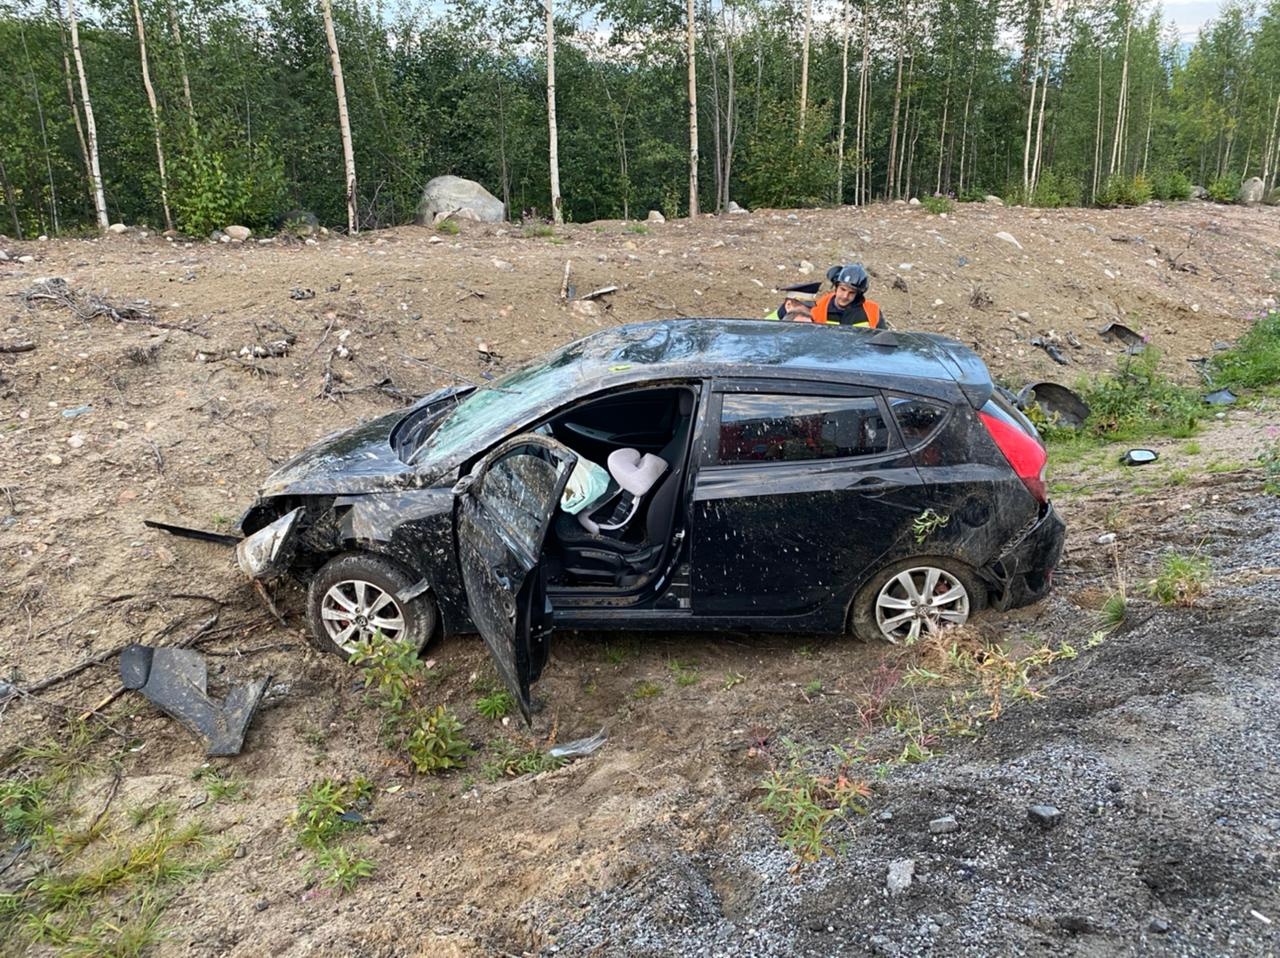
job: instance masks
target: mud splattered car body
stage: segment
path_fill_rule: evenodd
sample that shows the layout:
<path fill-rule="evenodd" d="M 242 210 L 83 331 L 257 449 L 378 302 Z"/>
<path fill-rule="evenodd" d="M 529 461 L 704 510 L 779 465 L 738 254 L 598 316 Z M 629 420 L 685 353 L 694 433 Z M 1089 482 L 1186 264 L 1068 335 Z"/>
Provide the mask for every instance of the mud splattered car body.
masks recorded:
<path fill-rule="evenodd" d="M 424 642 L 432 632 L 480 631 L 527 716 L 530 686 L 545 665 L 550 628 L 711 629 L 842 632 L 906 641 L 990 605 L 1003 609 L 1037 600 L 1047 592 L 1065 530 L 1044 493 L 1044 450 L 1034 429 L 994 387 L 986 367 L 971 350 L 940 336 L 708 318 L 636 324 L 589 336 L 487 386 L 443 389 L 410 408 L 322 440 L 273 474 L 239 524 L 241 568 L 259 579 L 287 573 L 309 583 L 309 622 L 320 644 L 342 653 L 375 628 Z M 667 467 L 660 482 L 617 536 L 585 534 L 557 507 L 579 457 L 598 462 L 620 448 L 658 456 Z"/>

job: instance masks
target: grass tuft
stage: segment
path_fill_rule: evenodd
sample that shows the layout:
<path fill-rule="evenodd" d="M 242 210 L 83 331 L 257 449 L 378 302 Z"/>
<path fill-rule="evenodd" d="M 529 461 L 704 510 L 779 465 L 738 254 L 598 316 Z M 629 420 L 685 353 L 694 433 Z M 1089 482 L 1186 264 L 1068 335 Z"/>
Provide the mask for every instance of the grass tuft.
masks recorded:
<path fill-rule="evenodd" d="M 1203 557 L 1168 554 L 1162 558 L 1159 574 L 1148 584 L 1148 594 L 1165 605 L 1192 606 L 1198 598 L 1206 594 L 1211 576 L 1210 562 Z"/>

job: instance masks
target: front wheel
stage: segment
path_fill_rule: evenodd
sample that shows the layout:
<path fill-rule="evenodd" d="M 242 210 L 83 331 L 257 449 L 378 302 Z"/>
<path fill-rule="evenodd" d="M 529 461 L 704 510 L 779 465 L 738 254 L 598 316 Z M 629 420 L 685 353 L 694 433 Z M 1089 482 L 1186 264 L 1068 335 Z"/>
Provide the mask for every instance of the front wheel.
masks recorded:
<path fill-rule="evenodd" d="M 310 582 L 307 599 L 307 623 L 311 641 L 320 649 L 349 659 L 358 642 L 380 632 L 386 639 L 409 642 L 415 651 L 423 650 L 435 630 L 438 614 L 433 600 L 426 593 L 406 602 L 397 596 L 414 583 L 411 574 L 395 563 L 374 554 L 358 552 L 341 555 L 329 561 Z"/>
<path fill-rule="evenodd" d="M 852 627 L 856 635 L 867 641 L 884 641 L 909 645 L 950 625 L 963 625 L 986 605 L 986 591 L 971 569 L 956 561 L 937 557 L 915 557 L 890 565 L 876 574 L 858 593 L 852 610 Z"/>

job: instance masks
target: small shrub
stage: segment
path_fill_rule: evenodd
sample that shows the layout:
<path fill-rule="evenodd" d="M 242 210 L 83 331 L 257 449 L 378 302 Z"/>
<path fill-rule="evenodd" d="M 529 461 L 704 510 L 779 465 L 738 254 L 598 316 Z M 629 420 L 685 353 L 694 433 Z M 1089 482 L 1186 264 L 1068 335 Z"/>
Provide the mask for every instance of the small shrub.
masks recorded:
<path fill-rule="evenodd" d="M 1159 353 L 1149 348 L 1137 357 L 1126 356 L 1122 367 L 1114 375 L 1102 377 L 1084 385 L 1080 390 L 1091 411 L 1085 426 L 1087 432 L 1094 437 L 1108 440 L 1166 435 L 1181 438 L 1191 434 L 1204 414 L 1204 406 L 1198 393 L 1169 381 L 1159 371 Z"/>
<path fill-rule="evenodd" d="M 506 690 L 495 690 L 475 701 L 475 710 L 487 719 L 499 719 L 511 713 L 515 705 L 513 697 Z"/>
<path fill-rule="evenodd" d="M 647 680 L 643 680 L 635 685 L 632 693 L 634 698 L 642 700 L 655 697 L 661 694 L 662 690 L 662 686 L 654 682 Z"/>
<path fill-rule="evenodd" d="M 522 231 L 522 235 L 527 238 L 545 238 L 554 236 L 554 230 L 552 226 L 548 224 L 531 224 L 525 226 Z"/>
<path fill-rule="evenodd" d="M 535 747 L 522 748 L 507 740 L 499 739 L 489 744 L 494 754 L 491 759 L 482 765 L 481 772 L 486 781 L 493 783 L 504 777 L 518 777 L 530 774 L 536 774 L 562 767 L 565 763 L 565 759 L 553 757 Z"/>
<path fill-rule="evenodd" d="M 863 781 L 850 779 L 842 768 L 831 774 L 818 774 L 808 768 L 799 749 L 791 744 L 787 766 L 770 772 L 761 783 L 764 794 L 760 806 L 778 821 L 782 843 L 803 861 L 815 861 L 824 855 L 835 854 L 826 833 L 833 820 L 849 811 L 861 814 L 865 812 L 865 799 L 870 796 L 870 787 Z"/>
<path fill-rule="evenodd" d="M 455 236 L 460 234 L 461 228 L 457 222 L 452 219 L 446 219 L 436 224 L 436 231 L 444 235 Z"/>
<path fill-rule="evenodd" d="M 955 208 L 955 205 L 950 197 L 938 195 L 924 197 L 921 200 L 921 206 L 931 214 L 951 213 Z"/>
<path fill-rule="evenodd" d="M 1185 174 L 1179 171 L 1161 171 L 1155 173 L 1152 178 L 1152 193 L 1154 198 L 1164 201 L 1175 201 L 1189 199 L 1192 195 L 1192 184 Z"/>
<path fill-rule="evenodd" d="M 1163 557 L 1159 573 L 1148 585 L 1148 593 L 1164 605 L 1192 606 L 1195 600 L 1207 592 L 1211 571 L 1209 561 L 1202 557 L 1169 554 Z"/>
<path fill-rule="evenodd" d="M 1030 199 L 1030 205 L 1043 208 L 1061 208 L 1081 205 L 1083 194 L 1083 186 L 1079 180 L 1064 173 L 1059 173 L 1051 169 L 1046 169 L 1040 176 Z"/>
<path fill-rule="evenodd" d="M 330 887 L 336 887 L 341 895 L 351 891 L 359 881 L 372 875 L 375 870 L 375 865 L 371 860 L 354 856 L 351 852 L 344 848 L 326 848 L 319 849 L 313 863 L 313 870 L 321 873 L 320 884 Z"/>
<path fill-rule="evenodd" d="M 1280 438 L 1276 438 L 1276 430 L 1271 426 L 1271 439 L 1260 447 L 1257 458 L 1264 475 L 1263 489 L 1269 494 L 1280 495 Z"/>
<path fill-rule="evenodd" d="M 698 684 L 699 679 L 699 674 L 697 669 L 691 666 L 688 666 L 678 661 L 673 660 L 669 663 L 669 667 L 672 673 L 678 687 L 687 687 Z"/>
<path fill-rule="evenodd" d="M 1237 203 L 1240 199 L 1242 182 L 1241 177 L 1238 173 L 1230 173 L 1212 180 L 1206 188 L 1207 197 L 1215 202 L 1227 204 Z"/>
<path fill-rule="evenodd" d="M 1116 629 L 1124 622 L 1127 614 L 1127 598 L 1123 590 L 1117 590 L 1109 595 L 1103 604 L 1100 613 L 1102 626 L 1109 631 Z"/>
<path fill-rule="evenodd" d="M 1257 388 L 1280 383 L 1280 312 L 1270 311 L 1255 322 L 1233 348 L 1216 354 L 1211 361 L 1215 386 L 1237 388 Z"/>
<path fill-rule="evenodd" d="M 401 743 L 401 747 L 419 773 L 432 773 L 462 766 L 471 751 L 469 742 L 461 734 L 462 726 L 454 714 L 440 704 L 433 710 L 416 710 L 404 724 L 407 733 Z"/>
<path fill-rule="evenodd" d="M 983 188 L 976 186 L 968 186 L 959 193 L 958 198 L 959 202 L 964 203 L 980 203 L 985 202 L 985 198 L 989 191 Z"/>
<path fill-rule="evenodd" d="M 1125 206 L 1140 206 L 1152 199 L 1152 188 L 1150 182 L 1141 174 L 1132 177 L 1118 173 L 1108 177 L 1096 198 L 1097 205 L 1106 207 Z"/>
<path fill-rule="evenodd" d="M 649 232 L 648 227 L 642 223 L 632 223 L 625 229 L 629 233 L 639 235 L 643 235 Z"/>
<path fill-rule="evenodd" d="M 298 841 L 304 848 L 318 849 L 325 847 L 343 832 L 359 827 L 363 818 L 355 811 L 369 807 L 374 789 L 373 783 L 361 775 L 348 782 L 326 778 L 310 786 L 299 797 L 297 808 L 290 818 L 290 822 L 298 828 Z"/>
<path fill-rule="evenodd" d="M 407 707 L 415 690 L 420 687 L 427 673 L 426 667 L 418 658 L 412 643 L 406 640 L 391 640 L 377 630 L 368 638 L 357 642 L 350 661 L 362 668 L 367 701 L 394 715 Z"/>

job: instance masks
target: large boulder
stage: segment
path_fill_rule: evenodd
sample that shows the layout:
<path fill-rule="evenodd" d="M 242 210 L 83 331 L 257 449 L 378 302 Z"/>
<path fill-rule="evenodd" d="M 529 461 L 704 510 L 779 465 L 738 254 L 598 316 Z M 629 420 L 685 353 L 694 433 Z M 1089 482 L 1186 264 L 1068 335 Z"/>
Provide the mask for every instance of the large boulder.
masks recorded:
<path fill-rule="evenodd" d="M 1243 204 L 1250 205 L 1255 205 L 1262 202 L 1265 192 L 1265 187 L 1263 181 L 1257 177 L 1252 177 L 1243 182 L 1241 186 L 1240 200 Z"/>
<path fill-rule="evenodd" d="M 504 204 L 476 182 L 451 175 L 435 177 L 426 184 L 417 212 L 417 223 L 427 225 L 436 222 L 440 213 L 446 216 L 464 211 L 462 218 L 494 223 L 505 221 Z"/>

